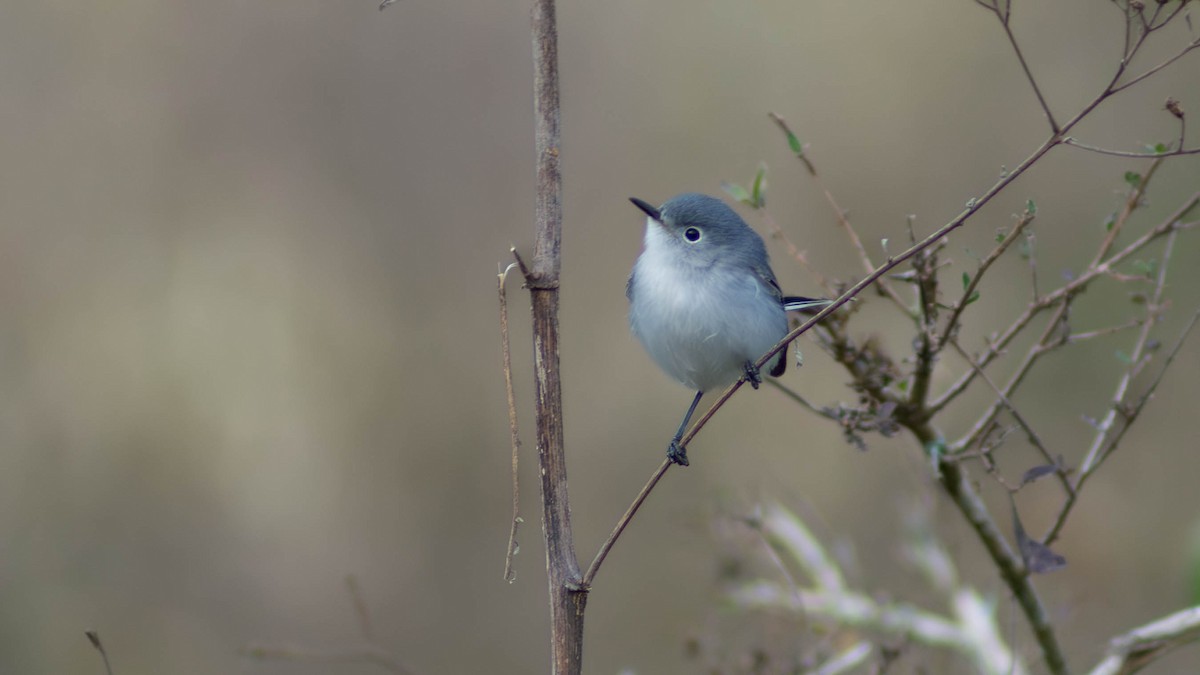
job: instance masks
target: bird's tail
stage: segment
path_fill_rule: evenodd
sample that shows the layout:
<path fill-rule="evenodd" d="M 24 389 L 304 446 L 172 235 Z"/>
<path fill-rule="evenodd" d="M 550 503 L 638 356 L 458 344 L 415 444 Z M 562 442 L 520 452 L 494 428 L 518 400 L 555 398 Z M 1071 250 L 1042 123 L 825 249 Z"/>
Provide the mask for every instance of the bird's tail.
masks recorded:
<path fill-rule="evenodd" d="M 782 298 L 783 306 L 786 311 L 795 311 L 810 314 L 814 314 L 821 309 L 832 303 L 832 300 L 824 299 L 817 299 L 795 296 L 786 296 Z"/>

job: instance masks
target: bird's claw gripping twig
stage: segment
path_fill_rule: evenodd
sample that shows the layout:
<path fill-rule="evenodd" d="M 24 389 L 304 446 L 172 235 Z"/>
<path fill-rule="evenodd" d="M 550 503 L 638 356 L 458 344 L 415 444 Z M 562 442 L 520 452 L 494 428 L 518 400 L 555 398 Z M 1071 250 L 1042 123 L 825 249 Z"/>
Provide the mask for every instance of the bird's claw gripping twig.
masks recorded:
<path fill-rule="evenodd" d="M 672 440 L 668 448 L 667 456 L 670 461 L 681 466 L 688 466 L 689 462 L 685 447 L 680 443 L 680 439 L 677 438 Z"/>
<path fill-rule="evenodd" d="M 758 389 L 762 381 L 760 369 L 751 362 L 747 361 L 743 367 L 746 381 L 756 390 Z"/>

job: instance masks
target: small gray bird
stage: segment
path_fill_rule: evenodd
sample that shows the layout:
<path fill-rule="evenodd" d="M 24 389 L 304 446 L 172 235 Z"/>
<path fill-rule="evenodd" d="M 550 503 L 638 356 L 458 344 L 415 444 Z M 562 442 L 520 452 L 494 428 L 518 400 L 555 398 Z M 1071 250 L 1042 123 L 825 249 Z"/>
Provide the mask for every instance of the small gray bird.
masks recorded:
<path fill-rule="evenodd" d="M 782 296 L 761 238 L 723 201 L 703 194 L 687 193 L 671 198 L 658 209 L 637 197 L 630 200 L 648 216 L 643 251 L 634 266 L 626 288 L 631 329 L 653 360 L 670 376 L 697 392 L 667 451 L 668 458 L 676 464 L 689 465 L 685 448 L 679 442 L 704 392 L 725 387 L 743 376 L 756 390 L 762 378 L 754 363 L 789 332 L 786 311 L 799 311 L 827 306 L 831 301 Z M 780 377 L 786 369 L 786 352 L 781 352 L 769 364 L 770 375 Z"/>

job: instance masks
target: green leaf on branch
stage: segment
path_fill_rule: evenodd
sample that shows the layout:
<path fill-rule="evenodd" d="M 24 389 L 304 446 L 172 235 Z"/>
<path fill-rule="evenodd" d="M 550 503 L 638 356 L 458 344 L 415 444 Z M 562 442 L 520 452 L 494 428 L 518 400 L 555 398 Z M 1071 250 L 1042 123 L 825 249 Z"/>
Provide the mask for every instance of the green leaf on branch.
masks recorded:
<path fill-rule="evenodd" d="M 798 156 L 803 156 L 803 145 L 796 135 L 791 131 L 787 129 L 786 134 L 788 143 L 791 150 Z"/>
<path fill-rule="evenodd" d="M 1124 175 L 1124 179 L 1130 186 L 1135 188 L 1139 187 L 1142 181 L 1142 176 L 1138 172 L 1128 171 Z"/>
<path fill-rule="evenodd" d="M 1154 275 L 1157 270 L 1157 260 L 1143 260 L 1139 259 L 1132 262 L 1132 265 L 1134 270 L 1141 275 L 1149 277 Z"/>
<path fill-rule="evenodd" d="M 751 198 L 753 203 L 750 205 L 757 209 L 764 207 L 766 203 L 766 191 L 767 187 L 766 174 L 767 169 L 765 165 L 761 165 L 757 172 L 752 187 L 752 191 Z"/>
<path fill-rule="evenodd" d="M 754 206 L 750 193 L 740 185 L 728 182 L 722 182 L 721 187 L 727 193 L 737 201 L 752 207 Z"/>
<path fill-rule="evenodd" d="M 1037 210 L 1036 204 L 1033 199 L 1028 199 L 1026 206 L 1026 213 L 1029 215 L 1035 215 Z"/>

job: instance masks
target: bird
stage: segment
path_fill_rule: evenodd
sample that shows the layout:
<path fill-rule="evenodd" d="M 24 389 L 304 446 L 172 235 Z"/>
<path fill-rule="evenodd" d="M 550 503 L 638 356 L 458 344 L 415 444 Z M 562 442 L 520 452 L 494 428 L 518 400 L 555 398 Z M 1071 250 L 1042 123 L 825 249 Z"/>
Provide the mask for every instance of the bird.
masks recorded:
<path fill-rule="evenodd" d="M 831 304 L 829 300 L 784 295 L 771 268 L 764 241 L 737 213 L 720 199 L 699 193 L 684 193 L 671 198 L 658 207 L 636 197 L 629 200 L 647 216 L 642 250 L 626 284 L 631 331 L 655 363 L 668 375 L 697 393 L 668 447 L 667 456 L 672 463 L 689 466 L 686 449 L 681 443 L 682 436 L 704 393 L 727 386 L 743 377 L 757 390 L 762 376 L 754 362 L 788 334 L 787 311 L 810 311 Z M 783 350 L 767 363 L 770 376 L 783 376 L 788 362 Z"/>

